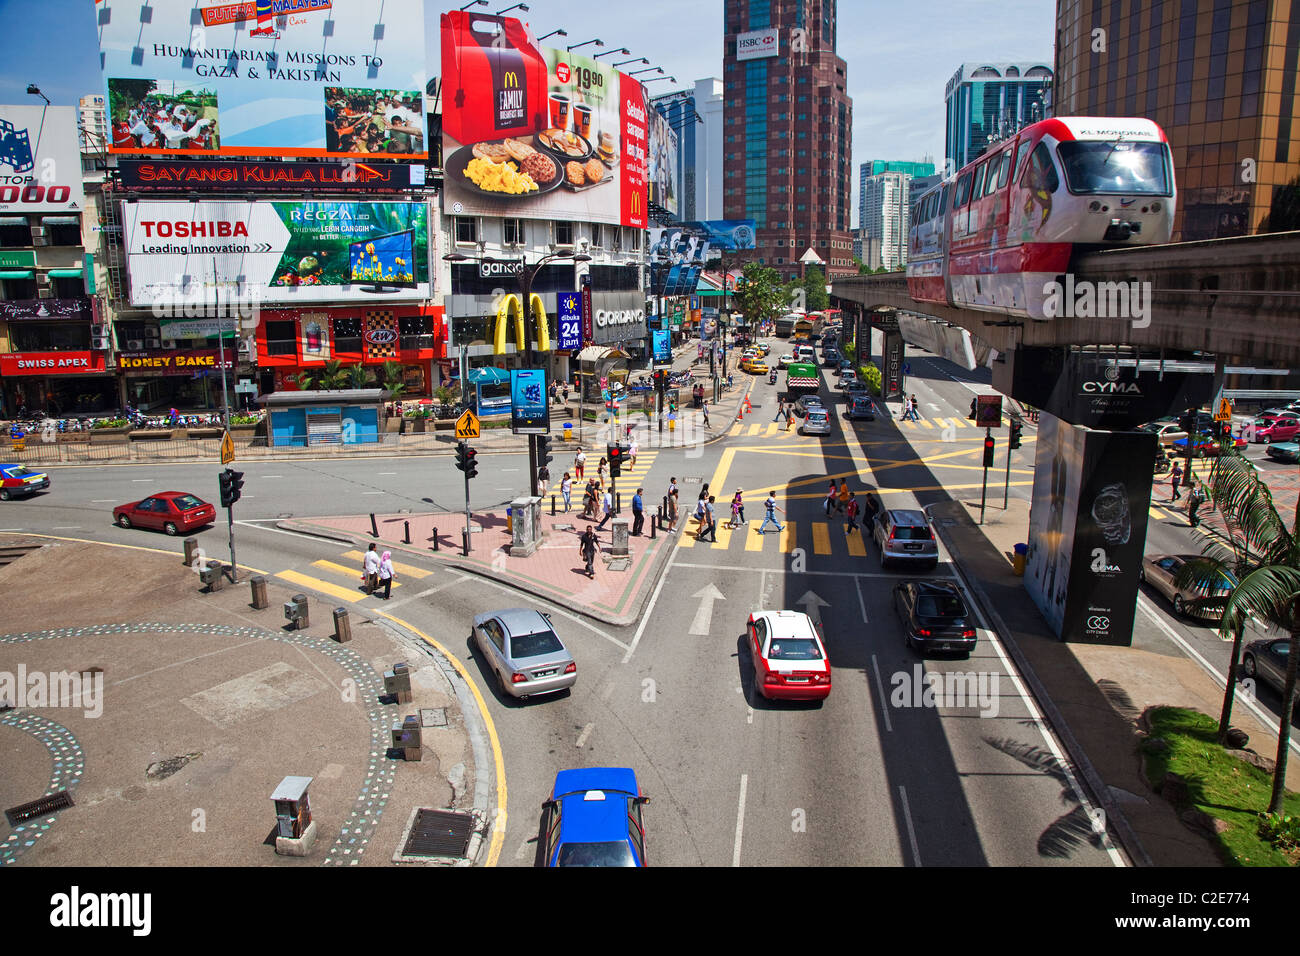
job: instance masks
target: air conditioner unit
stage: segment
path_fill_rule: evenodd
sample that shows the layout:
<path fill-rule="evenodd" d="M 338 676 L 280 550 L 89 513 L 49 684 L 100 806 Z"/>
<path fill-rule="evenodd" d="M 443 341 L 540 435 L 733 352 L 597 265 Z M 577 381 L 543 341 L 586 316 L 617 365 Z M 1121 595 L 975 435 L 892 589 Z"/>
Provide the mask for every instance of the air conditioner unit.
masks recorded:
<path fill-rule="evenodd" d="M 103 324 L 92 324 L 91 329 L 92 336 L 103 336 L 108 335 L 107 326 Z"/>
<path fill-rule="evenodd" d="M 54 297 L 51 289 L 47 287 L 38 289 L 38 298 L 46 299 Z"/>
<path fill-rule="evenodd" d="M 48 246 L 50 243 L 48 238 L 44 236 L 39 236 L 33 235 L 33 245 L 39 247 Z"/>
<path fill-rule="evenodd" d="M 144 338 L 147 344 L 151 347 L 159 347 L 160 343 L 159 335 L 155 332 L 146 332 Z"/>
<path fill-rule="evenodd" d="M 143 349 L 144 345 L 143 341 L 138 339 L 127 340 L 127 349 L 130 351 L 139 351 Z"/>
<path fill-rule="evenodd" d="M 38 286 L 49 286 L 51 281 L 49 274 L 40 273 L 42 274 L 37 274 L 36 279 Z"/>
<path fill-rule="evenodd" d="M 44 236 L 46 233 L 46 227 L 42 225 L 38 225 L 31 228 L 33 236 Z"/>
<path fill-rule="evenodd" d="M 167 339 L 163 339 L 161 345 L 163 349 L 173 350 L 177 348 L 177 344 L 175 340 Z"/>
<path fill-rule="evenodd" d="M 110 348 L 110 342 L 108 336 L 92 336 L 91 344 L 93 349 L 100 350 L 106 350 Z"/>

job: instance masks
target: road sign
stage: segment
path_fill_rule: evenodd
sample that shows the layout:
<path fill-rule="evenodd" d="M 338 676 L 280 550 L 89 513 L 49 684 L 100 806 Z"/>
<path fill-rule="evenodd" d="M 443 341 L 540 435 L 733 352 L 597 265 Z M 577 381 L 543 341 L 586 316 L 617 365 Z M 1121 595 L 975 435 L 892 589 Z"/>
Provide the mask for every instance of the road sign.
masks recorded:
<path fill-rule="evenodd" d="M 227 465 L 232 464 L 235 460 L 235 454 L 232 435 L 227 431 L 223 435 L 221 446 L 221 465 Z"/>
<path fill-rule="evenodd" d="M 1226 398 L 1221 398 L 1214 416 L 1214 421 L 1219 422 L 1232 422 L 1232 402 Z"/>
<path fill-rule="evenodd" d="M 480 437 L 480 420 L 471 410 L 466 410 L 457 421 L 455 434 L 458 440 L 471 439 L 476 439 Z"/>
<path fill-rule="evenodd" d="M 976 395 L 976 425 L 980 427 L 996 428 L 1002 426 L 1002 398 L 1001 394 L 987 395 Z"/>

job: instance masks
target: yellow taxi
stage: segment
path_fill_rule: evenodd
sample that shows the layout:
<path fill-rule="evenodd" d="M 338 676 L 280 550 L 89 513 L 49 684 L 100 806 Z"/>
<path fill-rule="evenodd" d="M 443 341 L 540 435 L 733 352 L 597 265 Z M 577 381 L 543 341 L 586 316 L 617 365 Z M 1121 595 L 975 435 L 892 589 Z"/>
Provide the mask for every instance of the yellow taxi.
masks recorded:
<path fill-rule="evenodd" d="M 769 370 L 768 366 L 764 360 L 759 357 L 752 357 L 742 360 L 742 370 L 755 374 L 766 374 Z"/>

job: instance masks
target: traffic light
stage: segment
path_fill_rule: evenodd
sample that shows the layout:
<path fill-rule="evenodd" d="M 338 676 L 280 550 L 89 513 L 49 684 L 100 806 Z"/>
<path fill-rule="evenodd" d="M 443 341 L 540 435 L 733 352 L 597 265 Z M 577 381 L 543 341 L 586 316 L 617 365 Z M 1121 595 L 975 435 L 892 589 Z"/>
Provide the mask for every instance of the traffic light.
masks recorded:
<path fill-rule="evenodd" d="M 970 420 L 975 421 L 977 417 L 977 399 L 973 398 L 971 400 L 969 415 L 967 416 Z"/>
<path fill-rule="evenodd" d="M 464 473 L 466 466 L 468 460 L 467 455 L 468 444 L 463 441 L 459 441 L 456 447 L 456 468 Z"/>
<path fill-rule="evenodd" d="M 1021 448 L 1021 439 L 1022 425 L 1021 421 L 1017 419 L 1013 419 L 1009 425 L 1009 441 L 1008 446 L 1010 450 Z"/>
<path fill-rule="evenodd" d="M 620 445 L 616 444 L 611 444 L 607 446 L 607 457 L 610 469 L 610 474 L 611 478 L 616 478 L 621 476 L 622 455 L 622 449 Z"/>
<path fill-rule="evenodd" d="M 995 440 L 990 434 L 984 438 L 984 456 L 983 463 L 986 468 L 993 466 L 994 460 Z"/>
<path fill-rule="evenodd" d="M 551 445 L 551 438 L 547 435 L 539 435 L 537 438 L 537 455 L 539 467 L 547 465 L 553 460 Z"/>
<path fill-rule="evenodd" d="M 243 473 L 226 467 L 219 475 L 220 491 L 220 499 L 222 507 L 229 508 L 241 498 L 241 491 L 243 484 Z"/>
<path fill-rule="evenodd" d="M 467 479 L 476 477 L 477 473 L 476 452 L 468 443 L 463 441 L 457 443 L 457 469 L 465 472 Z"/>

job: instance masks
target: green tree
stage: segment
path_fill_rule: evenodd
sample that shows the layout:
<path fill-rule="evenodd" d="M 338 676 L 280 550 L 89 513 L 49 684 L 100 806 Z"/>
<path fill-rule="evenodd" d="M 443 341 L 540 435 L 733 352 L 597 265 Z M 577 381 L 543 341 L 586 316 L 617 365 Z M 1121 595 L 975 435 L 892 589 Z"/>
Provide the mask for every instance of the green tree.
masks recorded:
<path fill-rule="evenodd" d="M 754 263 L 747 263 L 744 268 L 732 298 L 735 307 L 742 312 L 751 324 L 776 319 L 786 307 L 785 290 L 778 273 L 773 269 Z"/>
<path fill-rule="evenodd" d="M 860 275 L 870 274 L 872 270 L 868 268 L 862 260 L 854 258 L 854 263 L 857 268 L 857 273 Z"/>
<path fill-rule="evenodd" d="M 1185 564 L 1174 580 L 1181 587 L 1217 582 L 1224 573 L 1236 580 L 1226 599 L 1207 595 L 1188 603 L 1193 608 L 1222 603 L 1223 609 L 1218 636 L 1234 644 L 1219 729 L 1220 743 L 1225 741 L 1230 719 L 1238 665 L 1246 622 L 1252 616 L 1289 633 L 1289 654 L 1279 725 L 1278 749 L 1269 812 L 1282 811 L 1300 644 L 1300 541 L 1297 537 L 1297 526 L 1300 522 L 1300 503 L 1289 531 L 1255 465 L 1238 454 L 1225 454 L 1217 459 L 1210 475 L 1210 493 L 1225 520 L 1228 531 L 1227 540 L 1211 539 L 1203 550 L 1205 557 Z"/>
<path fill-rule="evenodd" d="M 817 266 L 809 266 L 800 284 L 805 294 L 806 312 L 817 312 L 825 310 L 829 305 L 829 296 L 826 290 L 826 277 L 823 271 Z"/>
<path fill-rule="evenodd" d="M 299 387 L 304 390 L 341 390 L 349 380 L 349 370 L 344 368 L 339 360 L 329 360 L 323 367 L 311 369 L 299 376 Z"/>
<path fill-rule="evenodd" d="M 405 390 L 405 384 L 403 380 L 403 371 L 401 366 L 398 362 L 389 360 L 383 364 L 380 374 L 383 388 L 390 393 L 391 398 L 398 398 Z"/>
<path fill-rule="evenodd" d="M 1300 175 L 1285 185 L 1275 188 L 1269 212 L 1260 224 L 1259 232 L 1264 233 L 1271 233 L 1287 231 L 1300 230 Z"/>
<path fill-rule="evenodd" d="M 349 387 L 356 389 L 364 389 L 370 384 L 372 377 L 370 371 L 365 368 L 361 363 L 357 363 L 346 369 L 346 377 Z"/>

